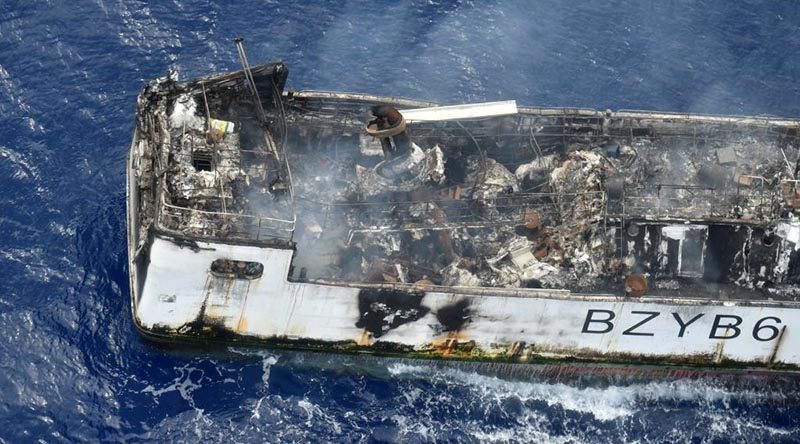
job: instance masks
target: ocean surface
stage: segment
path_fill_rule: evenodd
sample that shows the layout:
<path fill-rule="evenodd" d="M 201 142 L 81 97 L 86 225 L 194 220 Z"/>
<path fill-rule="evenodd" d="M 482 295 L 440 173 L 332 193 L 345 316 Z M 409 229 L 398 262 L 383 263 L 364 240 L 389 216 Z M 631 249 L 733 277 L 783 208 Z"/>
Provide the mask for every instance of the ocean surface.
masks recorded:
<path fill-rule="evenodd" d="M 800 3 L 793 1 L 618 1 L 587 2 L 541 1 L 259 1 L 221 2 L 97 0 L 49 1 L 0 1 L 0 442 L 150 441 L 173 442 L 800 442 L 800 385 L 791 379 L 773 382 L 669 379 L 549 380 L 468 366 L 448 367 L 422 362 L 241 349 L 181 350 L 154 347 L 140 340 L 131 321 L 126 264 L 124 164 L 132 133 L 136 95 L 145 82 L 178 67 L 183 78 L 239 68 L 232 37 L 243 36 L 251 63 L 280 58 L 290 66 L 290 85 L 298 89 L 347 90 L 408 97 L 447 103 L 509 99 L 532 105 L 800 116 Z"/>

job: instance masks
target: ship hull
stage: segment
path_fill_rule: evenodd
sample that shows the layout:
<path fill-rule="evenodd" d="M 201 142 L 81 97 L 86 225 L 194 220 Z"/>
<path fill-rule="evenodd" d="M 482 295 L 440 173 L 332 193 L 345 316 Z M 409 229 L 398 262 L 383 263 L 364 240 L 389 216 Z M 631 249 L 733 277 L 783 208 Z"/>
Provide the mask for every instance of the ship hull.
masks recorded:
<path fill-rule="evenodd" d="M 332 352 L 361 353 L 419 358 L 529 363 L 540 365 L 564 363 L 679 366 L 721 371 L 758 369 L 785 372 L 796 372 L 800 357 L 790 326 L 800 322 L 800 311 L 793 303 L 717 301 L 701 298 L 622 297 L 607 295 L 576 294 L 565 291 L 525 289 L 485 289 L 406 285 L 291 282 L 287 278 L 293 250 L 183 240 L 157 235 L 152 239 L 145 283 L 132 282 L 132 288 L 142 288 L 133 307 L 137 328 L 149 338 L 161 341 L 219 342 Z M 226 278 L 209 271 L 209 264 L 223 256 L 264 263 L 264 275 L 255 279 Z M 684 374 L 686 369 L 672 369 L 664 374 Z"/>

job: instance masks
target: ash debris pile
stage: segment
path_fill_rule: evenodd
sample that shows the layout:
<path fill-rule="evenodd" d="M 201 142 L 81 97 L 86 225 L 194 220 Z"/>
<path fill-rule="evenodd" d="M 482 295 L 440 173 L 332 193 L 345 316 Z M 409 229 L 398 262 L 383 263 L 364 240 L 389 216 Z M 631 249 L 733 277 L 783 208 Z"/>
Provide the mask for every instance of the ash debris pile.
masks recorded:
<path fill-rule="evenodd" d="M 761 282 L 753 271 L 767 255 L 751 244 L 763 233 L 776 233 L 794 211 L 793 198 L 798 151 L 797 136 L 732 124 L 704 124 L 641 119 L 637 120 L 516 115 L 477 120 L 406 122 L 401 112 L 389 106 L 374 106 L 366 131 L 358 114 L 363 108 L 310 110 L 310 103 L 301 103 L 290 113 L 292 142 L 290 156 L 298 198 L 297 248 L 293 277 L 299 279 L 454 286 L 522 288 L 562 288 L 643 295 L 649 287 L 675 294 L 694 291 L 708 282 L 751 288 L 786 282 L 796 244 L 781 236 L 784 265 L 769 264 Z M 751 234 L 737 237 L 737 247 L 718 247 L 729 229 Z"/>
<path fill-rule="evenodd" d="M 160 226 L 167 230 L 205 238 L 255 240 L 273 238 L 291 238 L 293 219 L 288 168 L 281 160 L 278 149 L 269 128 L 277 125 L 268 122 L 258 96 L 247 89 L 240 75 L 223 77 L 189 84 L 179 84 L 170 79 L 162 79 L 148 87 L 151 98 L 147 118 L 147 132 L 154 143 L 155 173 Z M 255 74 L 259 80 L 273 76 L 280 70 L 278 65 L 260 69 Z"/>
<path fill-rule="evenodd" d="M 305 149 L 292 149 L 299 224 L 295 268 L 301 278 L 334 279 L 363 282 L 395 282 L 450 286 L 533 287 L 595 286 L 608 264 L 605 253 L 603 181 L 609 168 L 600 156 L 589 152 L 551 149 L 547 152 L 534 152 L 524 144 L 513 150 L 507 143 L 478 133 L 482 127 L 468 128 L 469 122 L 449 122 L 437 137 L 435 125 L 408 124 L 396 109 L 381 105 L 372 110 L 374 118 L 365 128 L 313 132 L 310 125 L 296 125 Z M 417 129 L 434 131 L 432 136 L 411 137 Z M 332 151 L 325 141 L 335 140 Z"/>

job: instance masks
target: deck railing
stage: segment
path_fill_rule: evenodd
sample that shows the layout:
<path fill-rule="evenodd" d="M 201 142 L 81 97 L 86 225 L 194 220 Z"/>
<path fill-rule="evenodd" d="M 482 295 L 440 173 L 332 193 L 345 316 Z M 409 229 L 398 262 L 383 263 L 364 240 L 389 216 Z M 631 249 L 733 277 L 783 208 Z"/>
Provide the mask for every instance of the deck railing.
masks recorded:
<path fill-rule="evenodd" d="M 536 225 L 540 219 L 552 223 L 569 223 L 569 219 L 581 212 L 582 218 L 593 218 L 600 222 L 604 219 L 606 197 L 603 191 L 581 193 L 515 193 L 482 200 L 448 198 L 427 199 L 405 202 L 378 202 L 330 203 L 302 200 L 301 208 L 310 206 L 316 215 L 321 215 L 323 226 L 333 220 L 344 217 L 352 231 L 403 231 L 490 227 L 495 226 Z"/>
<path fill-rule="evenodd" d="M 296 221 L 292 218 L 285 218 L 257 215 L 210 211 L 183 207 L 167 203 L 162 196 L 158 218 L 159 226 L 165 229 L 208 239 L 258 241 L 263 241 L 271 239 L 291 240 Z"/>
<path fill-rule="evenodd" d="M 624 217 L 629 218 L 658 218 L 706 220 L 710 219 L 763 220 L 776 217 L 779 209 L 774 190 L 767 188 L 750 188 L 740 187 L 725 189 L 678 185 L 658 185 L 651 189 L 631 190 L 624 198 Z"/>

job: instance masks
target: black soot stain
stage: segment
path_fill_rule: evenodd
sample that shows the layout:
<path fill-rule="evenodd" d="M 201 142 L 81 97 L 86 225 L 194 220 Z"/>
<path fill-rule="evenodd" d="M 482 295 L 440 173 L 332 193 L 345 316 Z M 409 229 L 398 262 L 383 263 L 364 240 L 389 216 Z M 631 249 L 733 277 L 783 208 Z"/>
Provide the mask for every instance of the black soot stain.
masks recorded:
<path fill-rule="evenodd" d="M 436 314 L 438 320 L 443 327 L 443 331 L 459 331 L 470 321 L 473 312 L 470 307 L 470 301 L 467 299 L 463 299 L 451 304 L 440 308 Z"/>
<path fill-rule="evenodd" d="M 431 310 L 421 304 L 425 293 L 417 291 L 405 291 L 385 289 L 361 289 L 358 296 L 359 318 L 356 326 L 367 330 L 376 338 L 401 325 L 418 320 L 426 315 Z"/>

